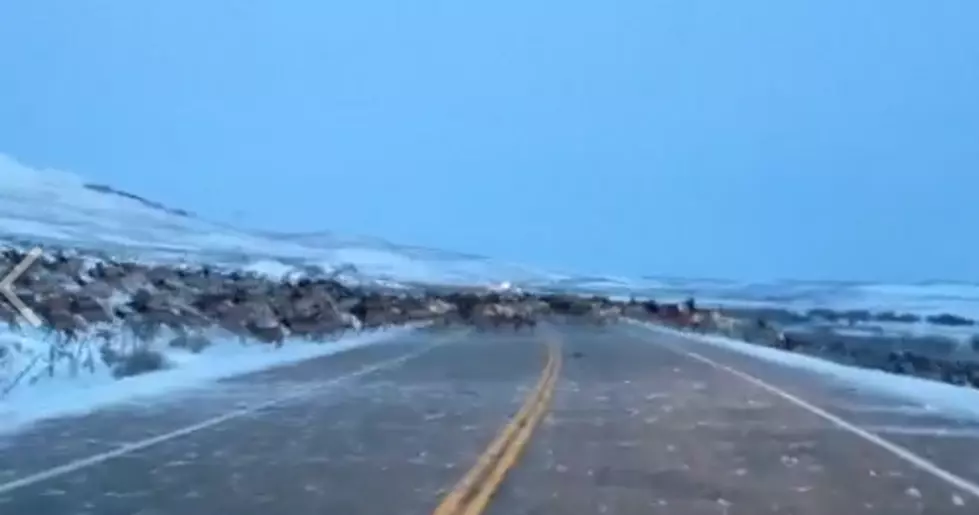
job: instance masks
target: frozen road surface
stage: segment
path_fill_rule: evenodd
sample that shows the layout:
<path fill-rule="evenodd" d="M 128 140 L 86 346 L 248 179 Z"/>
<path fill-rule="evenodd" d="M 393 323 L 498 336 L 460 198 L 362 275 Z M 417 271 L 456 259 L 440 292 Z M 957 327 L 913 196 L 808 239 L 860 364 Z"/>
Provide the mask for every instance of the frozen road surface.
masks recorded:
<path fill-rule="evenodd" d="M 118 406 L 81 417 L 53 420 L 0 440 L 0 513 L 24 515 L 324 515 L 479 515 L 711 514 L 880 515 L 979 513 L 979 425 L 943 417 L 902 400 L 869 395 L 816 376 L 688 340 L 629 325 L 602 327 L 552 325 L 530 332 L 417 331 L 384 343 L 215 383 L 209 387 L 150 404 Z"/>

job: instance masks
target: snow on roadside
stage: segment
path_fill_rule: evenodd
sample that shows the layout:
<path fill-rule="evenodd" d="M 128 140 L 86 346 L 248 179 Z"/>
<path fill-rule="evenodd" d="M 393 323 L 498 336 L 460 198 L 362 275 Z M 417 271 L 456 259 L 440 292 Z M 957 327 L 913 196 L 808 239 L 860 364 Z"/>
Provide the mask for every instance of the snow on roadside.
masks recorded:
<path fill-rule="evenodd" d="M 388 340 L 411 331 L 413 327 L 405 327 L 367 332 L 329 342 L 313 343 L 306 341 L 286 342 L 279 350 L 269 345 L 239 343 L 238 338 L 217 339 L 204 352 L 194 353 L 179 349 L 167 349 L 165 353 L 170 369 L 119 379 L 113 378 L 106 367 L 98 367 L 93 374 L 83 369 L 74 374 L 60 373 L 31 385 L 17 387 L 0 399 L 0 434 L 14 431 L 27 425 L 51 418 L 80 415 L 102 408 L 133 400 L 164 395 L 197 388 L 220 379 L 326 356 Z M 0 336 L 2 343 L 48 347 L 48 343 L 33 338 L 6 333 Z M 29 359 L 29 352 L 21 362 L 3 367 L 16 373 L 24 359 Z M 11 354 L 7 354 L 8 360 L 16 357 Z"/>
<path fill-rule="evenodd" d="M 925 407 L 954 416 L 979 419 L 979 391 L 915 377 L 897 375 L 877 370 L 868 369 L 840 364 L 810 356 L 757 345 L 721 336 L 688 333 L 647 323 L 635 322 L 636 324 L 656 332 L 679 336 L 734 351 L 770 362 L 818 373 L 871 391 L 897 396 L 920 403 Z"/>

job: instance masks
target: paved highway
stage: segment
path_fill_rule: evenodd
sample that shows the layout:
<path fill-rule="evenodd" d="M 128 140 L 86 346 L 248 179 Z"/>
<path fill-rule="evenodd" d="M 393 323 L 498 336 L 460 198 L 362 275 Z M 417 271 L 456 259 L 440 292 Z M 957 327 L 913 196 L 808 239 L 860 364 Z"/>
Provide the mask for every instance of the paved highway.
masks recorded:
<path fill-rule="evenodd" d="M 379 345 L 221 382 L 208 388 L 148 404 L 125 405 L 75 418 L 52 421 L 0 441 L 0 513 L 23 515 L 267 515 L 271 514 L 486 515 L 703 514 L 883 515 L 979 513 L 979 427 L 890 397 L 872 396 L 818 376 L 775 366 L 677 336 L 626 324 L 610 327 L 541 326 L 535 333 L 480 333 L 461 330 L 422 331 Z"/>

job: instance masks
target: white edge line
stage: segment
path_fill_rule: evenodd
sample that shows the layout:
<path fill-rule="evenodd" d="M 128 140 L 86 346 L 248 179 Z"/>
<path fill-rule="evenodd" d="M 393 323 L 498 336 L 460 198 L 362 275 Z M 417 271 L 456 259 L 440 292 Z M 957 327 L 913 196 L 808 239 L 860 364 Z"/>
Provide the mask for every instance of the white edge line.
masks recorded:
<path fill-rule="evenodd" d="M 917 468 L 951 485 L 979 498 L 979 485 L 940 467 L 940 466 L 904 447 L 866 430 L 831 413 L 805 400 L 752 375 L 710 359 L 697 353 L 678 349 L 670 345 L 655 343 L 657 345 L 706 364 L 716 369 L 727 372 L 797 406 L 874 445 L 878 446 Z M 652 327 L 642 326 L 651 332 L 657 332 Z M 695 338 L 687 337 L 688 340 L 696 342 Z"/>
<path fill-rule="evenodd" d="M 865 426 L 865 429 L 877 434 L 912 435 L 927 436 L 939 438 L 970 438 L 979 439 L 979 428 L 938 426 L 926 426 L 922 427 L 912 426 L 878 425 L 872 426 Z"/>
<path fill-rule="evenodd" d="M 380 370 L 394 367 L 431 351 L 438 347 L 446 344 L 450 339 L 446 337 L 446 341 L 438 342 L 398 357 L 369 365 L 319 384 L 284 396 L 241 408 L 185 427 L 149 438 L 126 444 L 112 450 L 76 460 L 10 481 L 0 484 L 0 495 L 6 493 L 93 466 L 110 460 L 200 431 L 304 396 L 327 387 Z"/>

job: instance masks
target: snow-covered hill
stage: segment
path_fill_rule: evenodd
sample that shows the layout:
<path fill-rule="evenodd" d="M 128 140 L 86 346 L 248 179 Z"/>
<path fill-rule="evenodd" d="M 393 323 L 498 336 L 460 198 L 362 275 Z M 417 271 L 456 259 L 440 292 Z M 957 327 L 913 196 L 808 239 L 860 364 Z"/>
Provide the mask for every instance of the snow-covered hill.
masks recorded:
<path fill-rule="evenodd" d="M 0 153 L 0 241 L 24 246 L 37 244 L 100 251 L 116 256 L 159 261 L 201 261 L 278 272 L 312 264 L 328 269 L 353 265 L 361 276 L 385 281 L 460 284 L 486 284 L 507 281 L 523 287 L 618 295 L 634 295 L 673 299 L 694 296 L 703 302 L 786 308 L 803 311 L 814 308 L 853 309 L 914 313 L 922 316 L 950 313 L 979 320 L 979 285 L 955 283 L 899 284 L 787 281 L 763 284 L 718 280 L 660 277 L 629 278 L 558 273 L 470 254 L 393 243 L 376 237 L 342 235 L 327 231 L 312 233 L 262 232 L 242 229 L 203 220 L 188 212 L 103 185 L 91 184 L 82 177 L 68 172 L 32 169 Z"/>
<path fill-rule="evenodd" d="M 378 238 L 342 236 L 328 232 L 297 234 L 249 231 L 203 220 L 186 211 L 168 207 L 130 193 L 117 191 L 106 185 L 91 184 L 76 174 L 52 170 L 35 170 L 0 154 L 0 242 L 22 246 L 35 245 L 65 247 L 109 253 L 114 256 L 159 261 L 197 261 L 247 267 L 264 267 L 271 270 L 313 265 L 328 269 L 354 265 L 361 275 L 379 279 L 457 284 L 494 283 L 506 280 L 518 282 L 546 282 L 560 277 L 527 267 L 495 261 L 484 257 L 391 243 Z"/>

